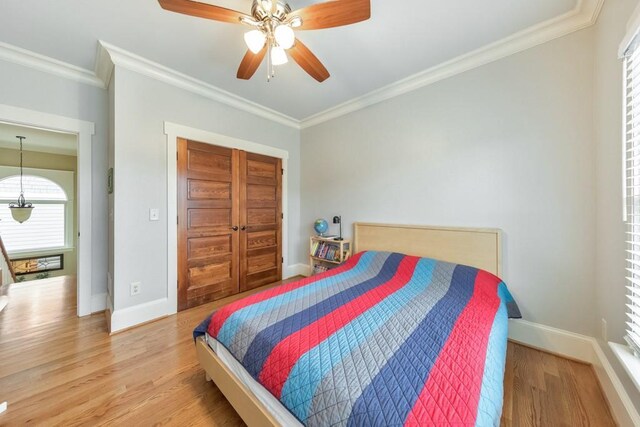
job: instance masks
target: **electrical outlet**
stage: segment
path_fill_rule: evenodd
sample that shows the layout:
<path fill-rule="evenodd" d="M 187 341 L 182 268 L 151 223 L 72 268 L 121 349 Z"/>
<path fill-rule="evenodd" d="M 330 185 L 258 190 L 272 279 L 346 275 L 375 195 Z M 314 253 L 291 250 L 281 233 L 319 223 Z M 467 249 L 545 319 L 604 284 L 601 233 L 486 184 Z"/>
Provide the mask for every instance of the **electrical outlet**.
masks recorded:
<path fill-rule="evenodd" d="M 141 293 L 141 282 L 132 282 L 130 286 L 130 295 L 132 296 L 137 295 Z"/>
<path fill-rule="evenodd" d="M 607 323 L 606 319 L 602 318 L 601 321 L 601 326 L 602 330 L 601 331 L 602 338 L 606 343 L 608 340 L 608 332 Z"/>
<path fill-rule="evenodd" d="M 152 221 L 158 221 L 159 219 L 159 209 L 155 208 L 151 208 L 149 211 L 149 220 Z"/>

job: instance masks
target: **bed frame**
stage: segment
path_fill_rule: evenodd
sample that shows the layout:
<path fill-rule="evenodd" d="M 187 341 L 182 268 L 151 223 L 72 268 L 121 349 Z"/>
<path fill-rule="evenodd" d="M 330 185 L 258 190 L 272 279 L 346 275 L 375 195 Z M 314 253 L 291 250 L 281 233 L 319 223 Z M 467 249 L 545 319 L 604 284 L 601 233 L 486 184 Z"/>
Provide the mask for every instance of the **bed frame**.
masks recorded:
<path fill-rule="evenodd" d="M 480 268 L 500 276 L 501 272 L 501 231 L 496 229 L 460 228 L 361 223 L 354 223 L 354 246 L 355 252 L 367 250 L 390 251 L 437 259 Z M 224 364 L 208 345 L 202 336 L 196 340 L 197 357 L 206 373 L 206 379 L 213 381 L 249 427 L 279 426 L 278 422 L 258 399 Z"/>

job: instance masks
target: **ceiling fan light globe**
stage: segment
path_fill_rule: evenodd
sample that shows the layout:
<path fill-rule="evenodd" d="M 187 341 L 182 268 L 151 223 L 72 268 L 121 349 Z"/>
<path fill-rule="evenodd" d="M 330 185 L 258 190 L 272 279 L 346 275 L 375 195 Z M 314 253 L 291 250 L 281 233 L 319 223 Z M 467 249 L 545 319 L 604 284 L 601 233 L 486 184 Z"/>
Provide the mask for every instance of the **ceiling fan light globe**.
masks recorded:
<path fill-rule="evenodd" d="M 262 31 L 258 30 L 253 30 L 244 34 L 244 39 L 246 44 L 250 51 L 256 54 L 262 50 L 265 44 L 266 40 L 266 36 Z"/>
<path fill-rule="evenodd" d="M 282 65 L 287 63 L 288 59 L 284 49 L 280 46 L 276 46 L 271 48 L 271 60 L 273 65 Z"/>
<path fill-rule="evenodd" d="M 293 47 L 295 40 L 295 35 L 293 30 L 290 26 L 286 25 L 279 25 L 275 28 L 274 35 L 275 39 L 279 46 L 285 49 L 289 49 L 289 48 Z"/>
<path fill-rule="evenodd" d="M 263 10 L 268 12 L 271 11 L 272 6 L 272 2 L 269 0 L 262 0 L 261 2 L 261 6 Z"/>

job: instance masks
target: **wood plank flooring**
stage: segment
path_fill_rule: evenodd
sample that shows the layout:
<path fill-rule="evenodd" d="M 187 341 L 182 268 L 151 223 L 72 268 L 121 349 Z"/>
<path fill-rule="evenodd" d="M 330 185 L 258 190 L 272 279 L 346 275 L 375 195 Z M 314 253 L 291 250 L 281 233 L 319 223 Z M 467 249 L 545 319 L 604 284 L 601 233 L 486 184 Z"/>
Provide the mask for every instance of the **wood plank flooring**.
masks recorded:
<path fill-rule="evenodd" d="M 237 297 L 199 307 L 111 336 L 107 335 L 104 314 L 97 314 L 82 318 L 76 318 L 75 278 L 65 277 L 11 285 L 9 291 L 10 303 L 0 315 L 0 402 L 8 400 L 8 411 L 0 416 L 0 426 L 25 425 L 120 425 L 124 426 L 177 425 L 238 426 L 243 422 L 214 385 L 206 382 L 196 359 L 191 333 L 193 328 L 211 311 Z M 591 367 L 509 342 L 505 380 L 505 395 L 502 426 L 604 426 L 615 425 Z"/>

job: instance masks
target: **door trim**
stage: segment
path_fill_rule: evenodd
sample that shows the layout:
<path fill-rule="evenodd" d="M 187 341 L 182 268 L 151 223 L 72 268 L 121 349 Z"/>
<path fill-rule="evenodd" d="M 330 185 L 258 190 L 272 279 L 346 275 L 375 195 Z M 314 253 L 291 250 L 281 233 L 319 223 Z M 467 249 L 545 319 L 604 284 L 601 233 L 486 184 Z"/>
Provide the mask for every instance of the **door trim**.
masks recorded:
<path fill-rule="evenodd" d="M 177 216 L 177 164 L 176 160 L 177 146 L 177 139 L 181 138 L 223 147 L 242 150 L 256 154 L 260 154 L 281 159 L 284 172 L 282 179 L 282 212 L 284 217 L 282 221 L 282 237 L 283 279 L 288 263 L 288 161 L 289 155 L 288 151 L 262 144 L 235 138 L 165 121 L 164 126 L 164 132 L 167 137 L 167 284 L 168 314 L 177 313 L 178 303 L 177 293 L 178 289 L 177 254 L 178 235 Z"/>
<path fill-rule="evenodd" d="M 77 317 L 88 315 L 92 313 L 92 268 L 93 260 L 92 223 L 92 140 L 95 133 L 95 123 L 74 118 L 51 114 L 29 109 L 0 104 L 0 121 L 18 125 L 37 127 L 47 130 L 59 131 L 77 135 L 77 188 L 76 213 L 80 238 L 74 239 L 77 249 Z"/>

